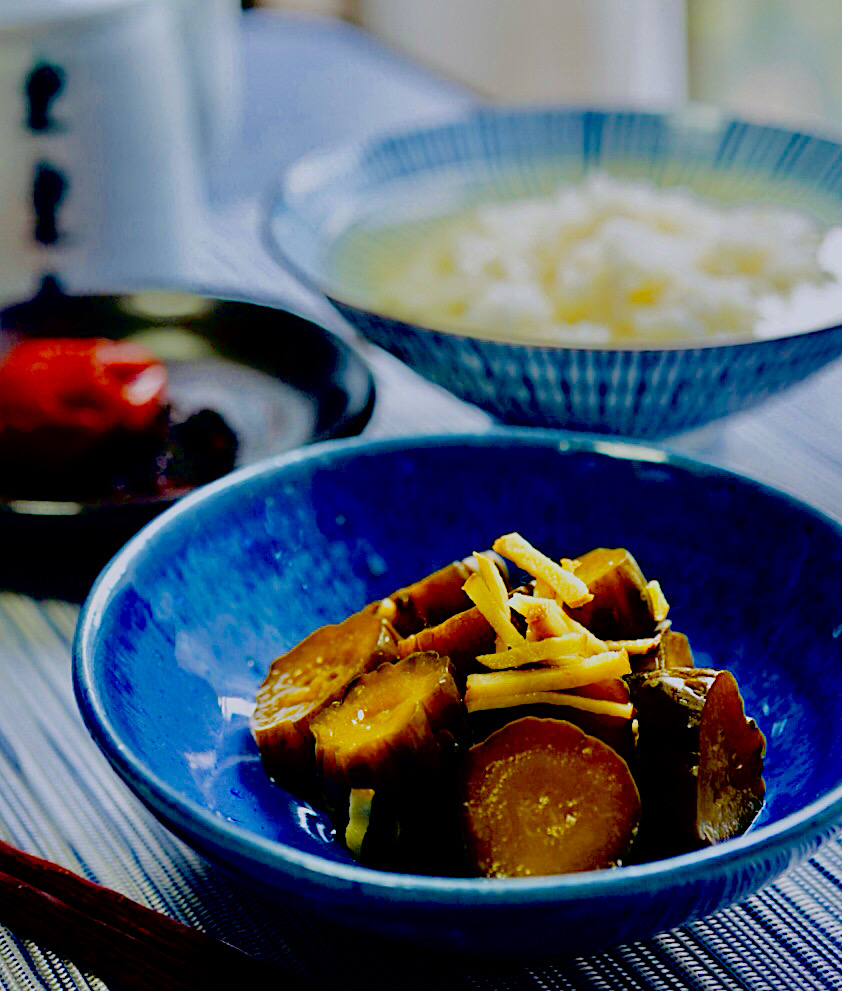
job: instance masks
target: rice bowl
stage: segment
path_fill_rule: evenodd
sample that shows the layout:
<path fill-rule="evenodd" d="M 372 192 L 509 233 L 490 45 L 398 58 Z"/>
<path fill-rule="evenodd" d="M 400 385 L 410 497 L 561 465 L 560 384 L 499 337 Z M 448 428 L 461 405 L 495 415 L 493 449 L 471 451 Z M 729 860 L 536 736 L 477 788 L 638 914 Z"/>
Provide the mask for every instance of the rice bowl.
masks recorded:
<path fill-rule="evenodd" d="M 801 381 L 842 354 L 842 146 L 831 140 L 727 118 L 710 108 L 689 107 L 674 113 L 574 109 L 478 110 L 444 123 L 313 153 L 285 171 L 266 218 L 266 244 L 285 268 L 324 295 L 357 330 L 425 377 L 508 424 L 551 427 L 643 438 L 668 436 L 750 408 Z M 552 324 L 520 336 L 433 323 L 388 312 L 373 299 L 369 263 L 374 254 L 397 260 L 439 225 L 442 217 L 465 213 L 494 201 L 502 212 L 518 201 L 547 200 L 561 187 L 606 174 L 626 184 L 649 183 L 670 199 L 675 188 L 739 213 L 704 274 L 718 276 L 718 295 L 694 276 L 673 280 L 675 292 L 666 293 L 675 253 L 661 245 L 647 253 L 662 258 L 660 284 L 641 268 L 637 239 L 622 233 L 600 247 L 599 271 L 612 280 L 619 269 L 610 252 L 622 249 L 626 295 L 659 298 L 658 308 L 639 306 L 640 334 L 608 339 L 591 303 L 579 321 L 577 341 L 561 340 Z M 486 296 L 482 306 L 504 324 L 512 312 L 538 314 L 550 308 L 528 277 L 519 277 Z M 769 249 L 773 214 L 795 237 L 795 254 Z M 734 316 L 761 315 L 756 325 L 736 332 Z M 765 286 L 750 277 L 757 263 L 766 273 Z M 688 307 L 686 285 L 699 286 L 694 304 Z M 746 216 L 766 230 L 746 231 Z M 482 263 L 482 253 L 474 251 L 472 265 Z M 741 285 L 730 277 L 742 267 Z"/>

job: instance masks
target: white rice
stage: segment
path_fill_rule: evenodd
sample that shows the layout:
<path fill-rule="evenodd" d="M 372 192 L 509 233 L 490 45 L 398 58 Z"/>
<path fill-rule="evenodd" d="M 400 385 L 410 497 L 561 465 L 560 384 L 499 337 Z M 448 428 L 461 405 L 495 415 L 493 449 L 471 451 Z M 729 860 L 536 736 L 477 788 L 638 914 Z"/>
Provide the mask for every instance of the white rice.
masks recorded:
<path fill-rule="evenodd" d="M 796 286 L 821 283 L 824 275 L 817 256 L 825 232 L 805 214 L 767 206 L 723 207 L 683 191 L 593 174 L 580 184 L 561 187 L 552 195 L 482 206 L 441 222 L 429 236 L 419 238 L 409 254 L 392 256 L 373 281 L 376 308 L 414 322 L 500 338 L 598 345 L 617 340 L 658 341 L 753 334 L 764 299 L 785 297 Z"/>

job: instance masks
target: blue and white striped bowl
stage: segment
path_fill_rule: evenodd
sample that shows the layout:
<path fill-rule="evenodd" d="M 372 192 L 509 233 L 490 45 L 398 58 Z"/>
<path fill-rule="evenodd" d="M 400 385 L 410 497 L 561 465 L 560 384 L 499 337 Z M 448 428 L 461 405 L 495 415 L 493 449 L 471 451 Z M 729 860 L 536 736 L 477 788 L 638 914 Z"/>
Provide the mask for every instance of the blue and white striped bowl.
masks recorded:
<path fill-rule="evenodd" d="M 748 408 L 798 382 L 842 354 L 842 292 L 819 294 L 794 314 L 796 332 L 770 338 L 695 339 L 655 348 L 639 344 L 605 347 L 548 346 L 487 339 L 412 325 L 368 308 L 363 275 L 346 253 L 338 264 L 339 246 L 348 242 L 349 232 L 364 229 L 368 244 L 396 217 L 415 220 L 484 199 L 546 194 L 564 180 L 575 180 L 594 170 L 668 186 L 680 186 L 726 203 L 763 202 L 800 208 L 830 225 L 842 219 L 842 146 L 828 139 L 726 118 L 710 108 L 692 107 L 670 114 L 566 109 L 477 110 L 450 122 L 312 155 L 289 168 L 273 198 L 265 226 L 267 243 L 281 263 L 328 298 L 367 338 L 396 355 L 419 373 L 509 424 L 547 426 L 639 437 L 656 437 L 688 429 Z"/>

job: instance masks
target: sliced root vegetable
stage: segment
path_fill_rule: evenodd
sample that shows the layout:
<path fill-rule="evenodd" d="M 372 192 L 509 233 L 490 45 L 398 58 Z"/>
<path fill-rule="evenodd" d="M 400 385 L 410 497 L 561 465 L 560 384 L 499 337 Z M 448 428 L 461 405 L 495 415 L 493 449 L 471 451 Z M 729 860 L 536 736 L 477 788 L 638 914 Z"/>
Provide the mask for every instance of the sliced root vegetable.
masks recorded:
<path fill-rule="evenodd" d="M 314 743 L 310 727 L 313 718 L 330 704 L 343 696 L 352 682 L 363 673 L 397 657 L 397 640 L 394 630 L 388 622 L 371 613 L 363 612 L 352 616 L 340 624 L 323 627 L 308 637 L 291 651 L 275 660 L 257 695 L 256 707 L 251 719 L 251 728 L 267 771 L 280 783 L 295 790 L 309 790 L 315 772 Z"/>
<path fill-rule="evenodd" d="M 664 669 L 632 674 L 626 679 L 637 714 L 638 738 L 631 765 L 643 802 L 642 820 L 632 856 L 635 861 L 646 862 L 680 854 L 701 847 L 697 825 L 699 742 L 699 725 L 707 693 L 717 674 L 713 669 Z"/>
<path fill-rule="evenodd" d="M 509 594 L 509 589 L 498 568 L 490 553 L 474 552 L 474 558 L 477 564 L 477 572 L 482 578 L 505 617 L 510 619 Z M 494 554 L 493 558 L 498 559 L 498 555 Z"/>
<path fill-rule="evenodd" d="M 526 618 L 528 629 L 528 638 L 531 633 L 532 639 L 560 636 L 573 631 L 573 623 L 554 599 L 527 595 L 517 592 L 511 595 L 509 601 L 510 607 Z"/>
<path fill-rule="evenodd" d="M 752 720 L 747 719 L 737 685 L 731 673 L 703 668 L 671 668 L 636 674 L 627 679 L 638 718 L 638 741 L 632 766 L 643 801 L 643 818 L 633 857 L 646 861 L 686 852 L 740 834 L 749 826 L 761 808 L 766 788 L 762 778 L 765 738 Z"/>
<path fill-rule="evenodd" d="M 526 641 L 515 647 L 477 656 L 477 662 L 492 670 L 504 670 L 537 663 L 562 664 L 580 664 L 584 656 L 588 656 L 589 644 L 585 633 L 568 633 L 557 637 L 549 637 L 539 640 Z"/>
<path fill-rule="evenodd" d="M 641 758 L 654 757 L 665 748 L 673 750 L 680 749 L 698 754 L 698 728 L 707 694 L 718 672 L 707 668 L 673 668 L 632 674 L 626 680 L 638 714 L 641 752 Z"/>
<path fill-rule="evenodd" d="M 415 654 L 392 664 L 386 664 L 358 678 L 342 701 L 323 710 L 310 724 L 315 739 L 316 761 L 322 777 L 331 787 L 341 789 L 394 787 L 399 784 L 405 772 L 418 776 L 437 772 L 451 758 L 464 729 L 464 708 L 447 659 L 433 653 Z"/>
<path fill-rule="evenodd" d="M 579 558 L 576 574 L 586 584 L 593 598 L 584 605 L 571 609 L 571 616 L 604 640 L 618 640 L 647 638 L 654 635 L 655 625 L 645 593 L 647 583 L 639 566 L 629 551 L 624 548 L 609 549 L 597 548 Z"/>
<path fill-rule="evenodd" d="M 400 637 L 406 637 L 424 628 L 437 625 L 455 614 L 470 608 L 471 602 L 463 591 L 464 582 L 481 568 L 486 569 L 489 579 L 497 581 L 506 595 L 508 575 L 505 562 L 497 555 L 490 551 L 484 551 L 480 560 L 476 554 L 454 562 L 418 581 L 393 593 L 390 597 L 369 607 L 391 621 Z"/>
<path fill-rule="evenodd" d="M 587 585 L 577 574 L 553 560 L 533 546 L 518 533 L 510 533 L 495 540 L 492 549 L 550 588 L 566 604 L 572 606 L 580 606 L 590 601 L 592 597 Z"/>
<path fill-rule="evenodd" d="M 369 829 L 375 792 L 370 788 L 364 789 L 352 789 L 350 793 L 348 819 L 344 834 L 345 844 L 347 848 L 355 857 L 359 858 Z"/>
<path fill-rule="evenodd" d="M 649 651 L 639 654 L 632 650 L 629 654 L 634 672 L 647 672 L 655 670 L 675 668 L 692 669 L 695 665 L 693 653 L 687 636 L 671 629 L 668 622 L 660 624 L 661 628 L 656 638 L 656 645 Z"/>
<path fill-rule="evenodd" d="M 465 699 L 468 709 L 481 706 L 484 701 L 490 698 L 544 691 L 562 691 L 605 679 L 622 677 L 630 672 L 628 657 L 623 651 L 605 653 L 581 659 L 579 663 L 574 665 L 524 670 L 510 670 L 473 674 L 468 677 Z"/>
<path fill-rule="evenodd" d="M 478 608 L 473 607 L 453 616 L 441 623 L 398 641 L 397 648 L 400 657 L 407 657 L 414 653 L 431 651 L 450 658 L 458 685 L 464 685 L 468 672 L 476 667 L 475 660 L 478 655 L 492 652 L 495 647 L 495 632 Z"/>
<path fill-rule="evenodd" d="M 617 650 L 624 649 L 631 655 L 642 655 L 657 651 L 661 641 L 661 637 L 657 635 L 649 638 L 642 638 L 631 640 L 611 640 L 605 641 L 606 647 L 610 650 Z"/>
<path fill-rule="evenodd" d="M 729 672 L 723 671 L 718 674 L 710 687 L 702 712 L 699 730 L 700 746 L 697 817 L 699 838 L 711 844 L 742 834 L 751 825 L 762 807 L 765 795 L 765 784 L 763 776 L 766 739 L 753 720 L 747 718 L 737 682 Z"/>
<path fill-rule="evenodd" d="M 634 754 L 636 727 L 628 688 L 623 678 L 611 678 L 562 692 L 544 692 L 483 701 L 480 708 L 474 708 L 470 715 L 472 734 L 475 741 L 483 739 L 507 723 L 525 715 L 566 720 L 573 723 L 589 735 L 596 737 L 610 746 L 629 762 Z"/>
<path fill-rule="evenodd" d="M 470 864 L 478 875 L 496 878 L 520 878 L 609 868 L 623 863 L 633 841 L 640 815 L 640 798 L 627 764 L 613 749 L 566 721 L 525 717 L 503 727 L 468 752 L 462 769 L 463 831 Z"/>
<path fill-rule="evenodd" d="M 466 734 L 466 715 L 446 658 L 419 653 L 364 675 L 354 684 L 343 701 L 324 711 L 312 724 L 325 804 L 339 835 L 344 835 L 349 851 L 362 862 L 376 868 L 414 873 L 463 873 L 462 846 L 459 838 L 455 774 L 460 745 Z"/>
<path fill-rule="evenodd" d="M 561 706 L 621 719 L 631 719 L 634 710 L 632 704 L 599 699 L 595 699 L 566 692 L 539 691 L 503 696 L 491 697 L 472 701 L 468 705 L 469 712 L 537 705 L 548 705 Z"/>
<path fill-rule="evenodd" d="M 518 646 L 525 642 L 524 638 L 511 621 L 507 602 L 503 607 L 498 600 L 494 590 L 488 588 L 481 575 L 477 573 L 470 576 L 463 586 L 465 593 L 478 609 L 495 632 L 496 636 L 508 647 Z"/>

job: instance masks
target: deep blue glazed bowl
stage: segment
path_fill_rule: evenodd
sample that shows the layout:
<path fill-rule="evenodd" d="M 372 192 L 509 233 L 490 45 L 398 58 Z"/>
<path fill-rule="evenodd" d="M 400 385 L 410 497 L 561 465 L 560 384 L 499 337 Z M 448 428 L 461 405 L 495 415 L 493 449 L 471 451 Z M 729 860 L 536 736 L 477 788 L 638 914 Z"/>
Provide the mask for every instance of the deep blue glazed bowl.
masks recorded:
<path fill-rule="evenodd" d="M 207 858 L 302 909 L 347 925 L 448 950 L 503 954 L 577 954 L 644 937 L 739 901 L 818 847 L 842 818 L 842 601 L 842 527 L 819 512 L 742 477 L 635 444 L 582 440 L 547 431 L 502 430 L 485 435 L 384 442 L 334 441 L 235 473 L 180 502 L 133 539 L 99 578 L 82 612 L 74 648 L 74 679 L 79 706 L 90 732 L 120 776 L 165 824 Z M 515 528 L 554 555 L 575 555 L 595 545 L 630 547 L 648 576 L 661 579 L 676 627 L 689 635 L 699 663 L 733 670 L 768 741 L 768 802 L 750 833 L 717 847 L 650 864 L 562 877 L 509 881 L 417 877 L 378 872 L 355 865 L 333 840 L 327 817 L 267 780 L 246 719 L 271 660 L 311 632 Z"/>
<path fill-rule="evenodd" d="M 431 217 L 480 200 L 546 194 L 563 181 L 574 181 L 594 170 L 668 186 L 680 186 L 719 201 L 776 203 L 803 210 L 829 225 L 838 224 L 842 211 L 842 147 L 830 140 L 726 118 L 709 108 L 693 107 L 675 113 L 575 110 L 480 110 L 436 126 L 383 136 L 359 145 L 316 153 L 291 166 L 270 203 L 265 239 L 279 261 L 326 296 L 362 333 L 428 378 L 505 422 L 649 438 L 685 430 L 748 408 L 794 384 L 842 353 L 842 293 L 838 285 L 799 295 L 791 305 L 784 336 L 774 330 L 768 338 L 684 339 L 672 345 L 599 347 L 549 346 L 485 339 L 407 323 L 372 310 L 363 261 L 355 254 L 362 235 L 368 248 L 387 249 L 395 220 Z M 833 271 L 842 271 L 834 241 Z"/>

